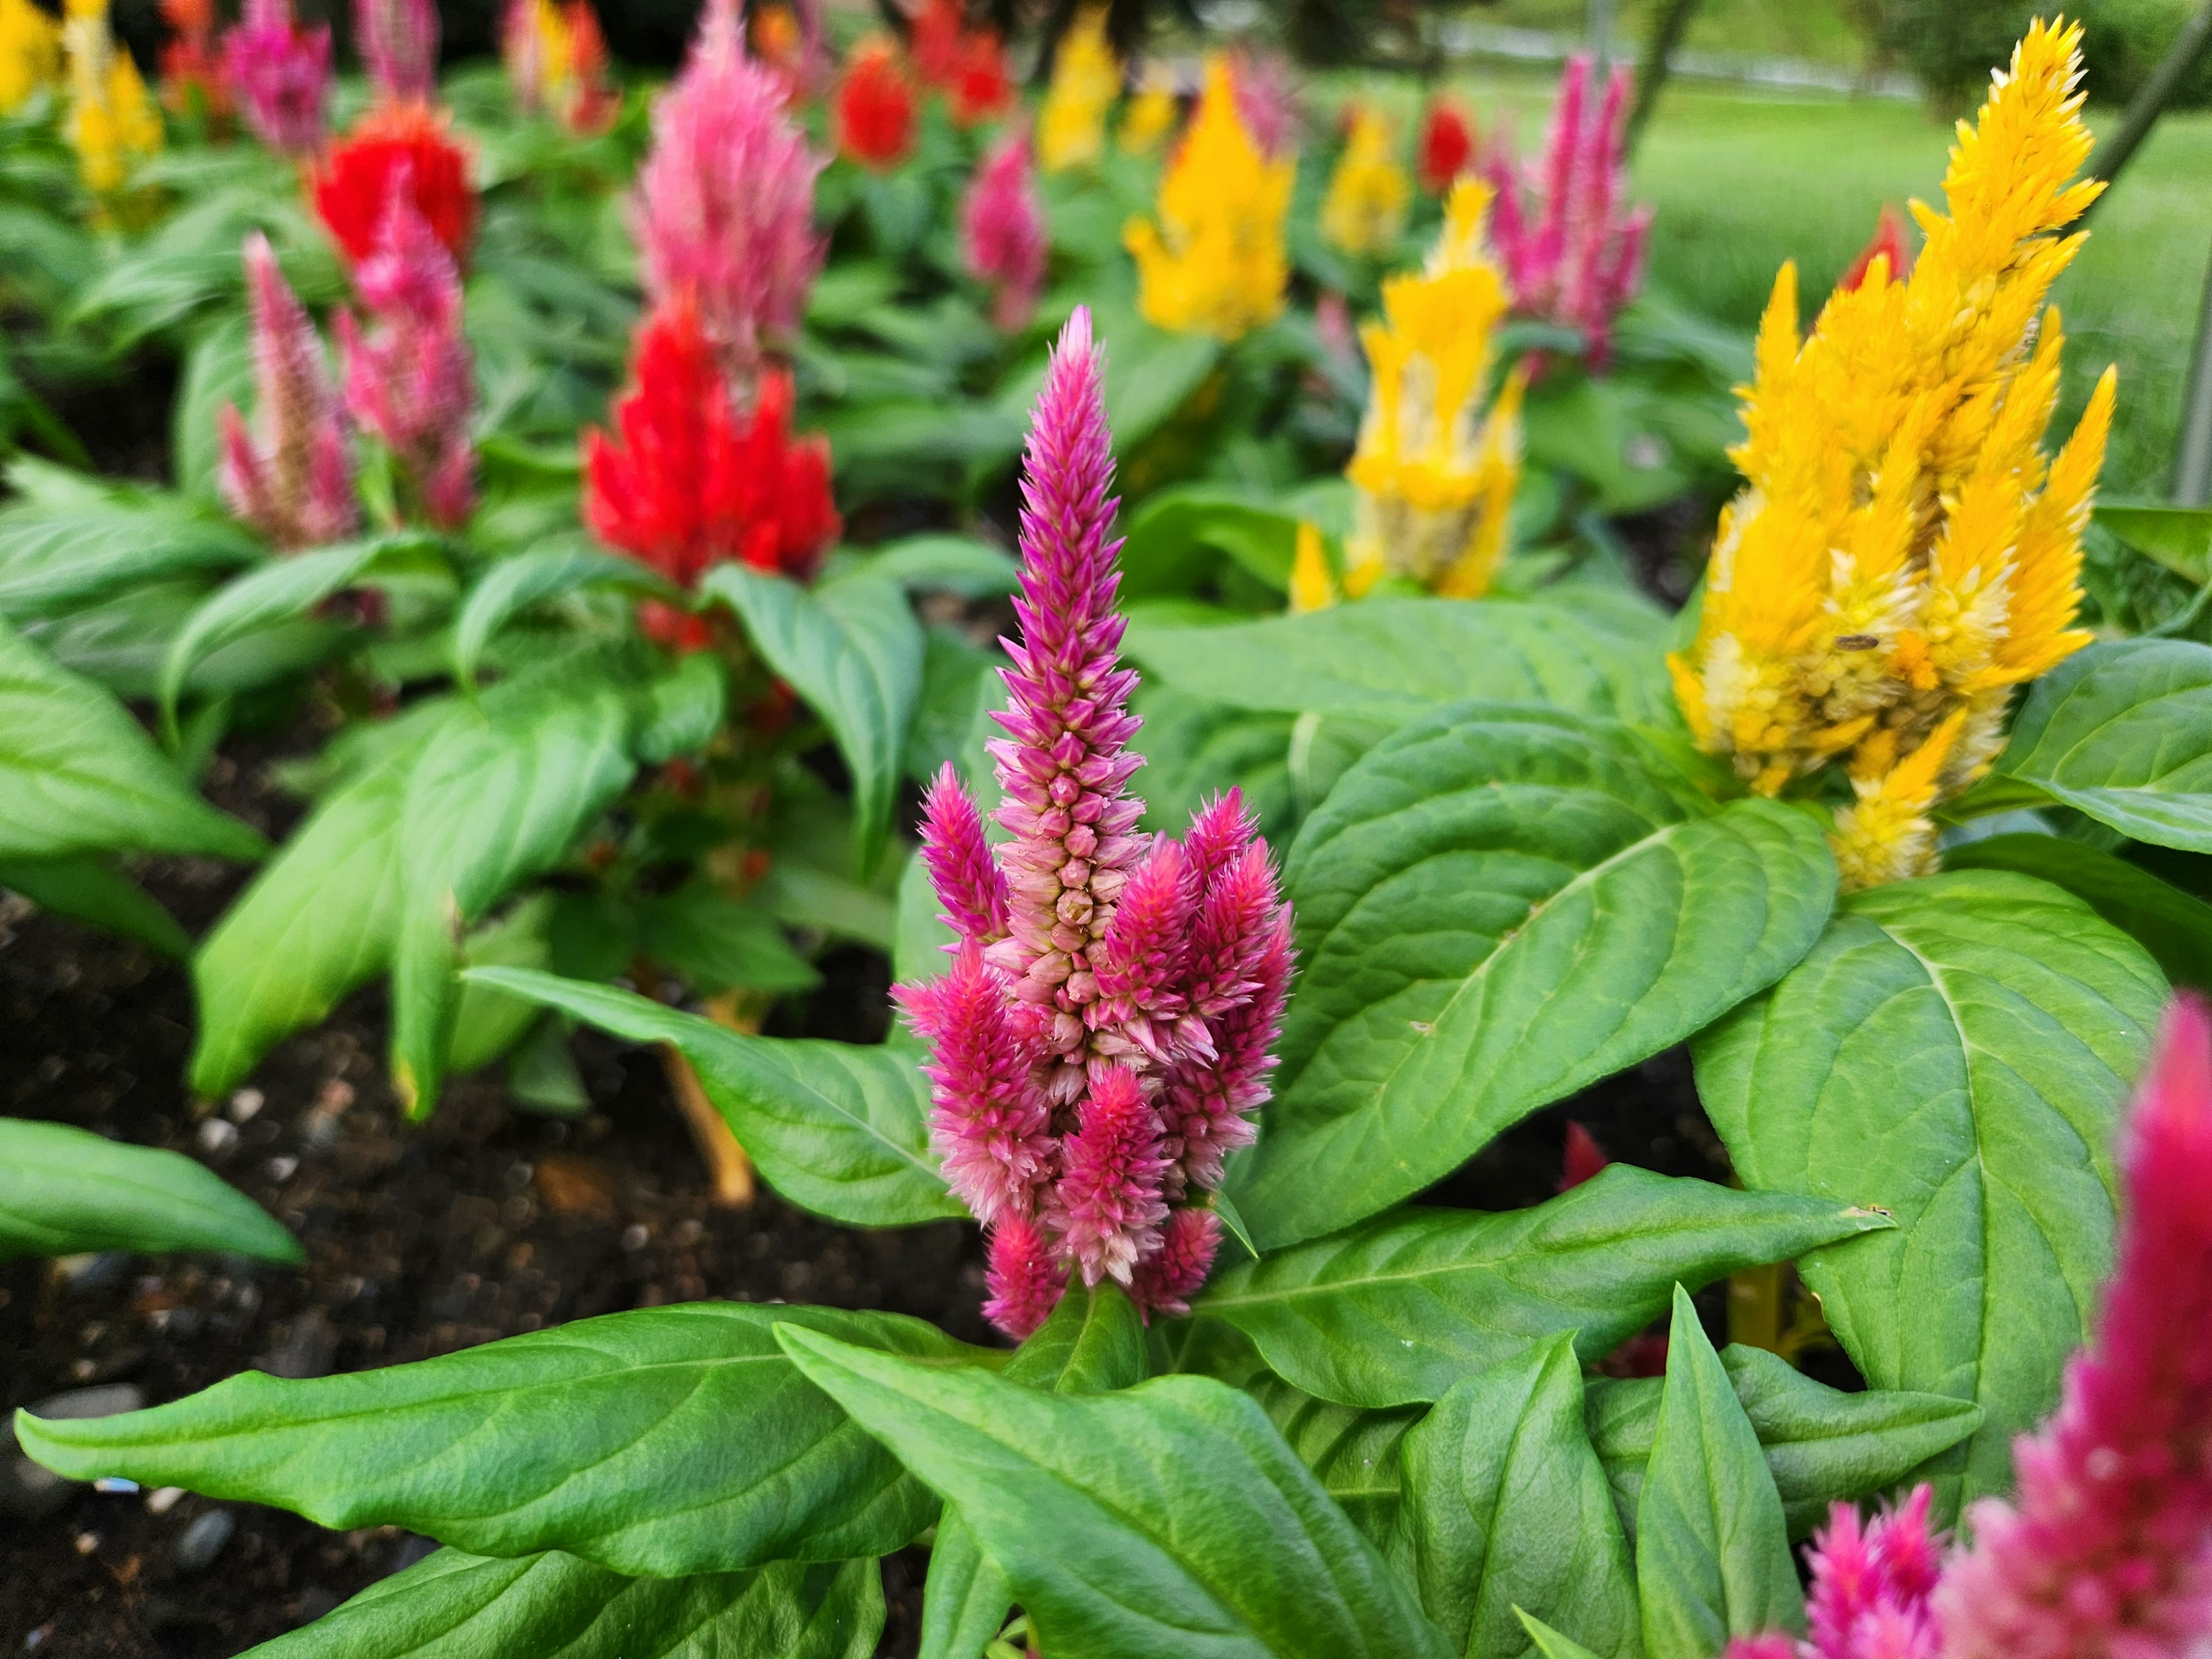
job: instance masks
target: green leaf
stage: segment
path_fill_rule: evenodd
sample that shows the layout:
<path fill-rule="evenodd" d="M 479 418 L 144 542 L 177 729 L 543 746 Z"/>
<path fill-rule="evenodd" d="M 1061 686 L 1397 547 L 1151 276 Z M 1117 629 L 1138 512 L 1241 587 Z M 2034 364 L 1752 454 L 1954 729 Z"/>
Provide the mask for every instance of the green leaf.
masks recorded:
<path fill-rule="evenodd" d="M 2212 647 L 2187 641 L 2139 639 L 2100 643 L 2078 653 L 2035 684 L 2013 725 L 2011 739 L 1997 766 L 2002 774 L 2035 785 L 2056 799 L 2138 841 L 2212 854 Z"/>
<path fill-rule="evenodd" d="M 303 1252 L 283 1226 L 199 1163 L 176 1152 L 112 1142 L 88 1131 L 54 1123 L 0 1117 L 0 1259 L 106 1250 L 235 1252 L 289 1263 L 304 1261 Z"/>
<path fill-rule="evenodd" d="M 1302 801 L 1292 776 L 1291 757 L 1300 724 L 1316 718 L 1255 712 L 1193 696 L 1165 685 L 1146 684 L 1132 700 L 1133 710 L 1144 723 L 1133 744 L 1146 758 L 1141 785 L 1147 805 L 1146 826 L 1179 835 L 1200 807 L 1231 784 L 1238 788 L 1266 834 L 1279 836 L 1295 825 Z"/>
<path fill-rule="evenodd" d="M 1572 1336 L 1563 1332 L 1454 1385 L 1401 1444 L 1404 1499 L 1398 1512 L 1425 1608 L 1456 1650 L 1472 1655 L 1520 1656 L 1528 1643 L 1514 1609 L 1528 1607 L 1595 1650 L 1632 1659 L 1640 1648 L 1637 1591 L 1628 1551 L 1603 1471 L 1583 1430 L 1583 1386 Z"/>
<path fill-rule="evenodd" d="M 1130 518 L 1118 563 L 1122 574 L 1121 595 L 1124 601 L 1195 592 L 1226 556 L 1277 591 L 1286 587 L 1294 556 L 1298 520 L 1294 514 L 1258 504 L 1220 485 L 1193 484 L 1158 491 Z"/>
<path fill-rule="evenodd" d="M 127 878 L 93 857 L 0 861 L 0 885 L 11 889 L 46 910 L 94 925 L 136 939 L 174 959 L 184 960 L 191 954 L 191 940 L 169 912 Z"/>
<path fill-rule="evenodd" d="M 1263 1249 L 1313 1237 L 1375 1212 L 1437 1181 L 1526 1115 L 1685 1038 L 1787 970 L 1814 943 L 1833 902 L 1834 866 L 1815 816 L 1770 800 L 1740 800 L 1719 810 L 1677 776 L 1658 770 L 1623 728 L 1531 705 L 1453 705 L 1398 731 L 1355 764 L 1302 830 L 1285 870 L 1297 917 L 1302 981 L 1285 1024 L 1276 1099 L 1262 1121 L 1260 1144 L 1227 1183 Z"/>
<path fill-rule="evenodd" d="M 173 495 L 102 489 L 100 493 L 52 507 L 33 502 L 15 505 L 0 514 L 0 616 L 17 623 L 59 615 L 132 585 L 225 571 L 259 562 L 266 556 L 261 545 L 237 526 L 202 514 Z"/>
<path fill-rule="evenodd" d="M 724 1659 L 730 1656 L 776 1656 L 778 1659 L 867 1659 L 875 1652 L 884 1615 L 880 1571 L 873 1559 L 816 1565 L 780 1561 L 748 1572 L 720 1572 L 680 1578 L 632 1578 L 559 1552 L 498 1559 L 446 1548 L 404 1571 L 380 1581 L 312 1625 L 252 1650 L 247 1659 L 482 1659 L 491 1654 L 582 1659 Z"/>
<path fill-rule="evenodd" d="M 1442 1659 L 1447 1650 L 1369 1544 L 1335 1507 L 1249 1397 L 1207 1378 L 1164 1377 L 1113 1394 L 1074 1396 L 1041 1393 L 977 1370 L 929 1370 L 786 1326 L 779 1337 L 804 1370 L 960 1511 L 1031 1618 L 1042 1652 L 1115 1654 L 1119 1659 L 1183 1659 L 1199 1651 L 1228 1659 Z"/>
<path fill-rule="evenodd" d="M 647 707 L 641 725 L 632 738 L 631 749 L 641 762 L 658 766 L 678 756 L 695 754 L 705 748 L 723 724 L 726 707 L 727 672 L 721 662 L 711 653 L 686 653 L 647 687 Z"/>
<path fill-rule="evenodd" d="M 1395 1547 L 1402 1490 L 1401 1446 L 1407 1433 L 1425 1415 L 1426 1407 L 1365 1409 L 1344 1407 L 1311 1395 L 1263 1370 L 1241 1385 L 1259 1401 L 1290 1446 L 1362 1533 L 1386 1553 Z"/>
<path fill-rule="evenodd" d="M 2202 586 L 2212 574 L 2212 508 L 2173 507 L 2160 504 L 2100 501 L 2094 511 L 2096 522 L 2173 571 Z"/>
<path fill-rule="evenodd" d="M 1754 1431 L 1686 1292 L 1676 1287 L 1666 1377 L 1639 1513 L 1637 1562 L 1644 1648 L 1650 1659 L 1711 1659 L 1734 1638 L 1804 1629 L 1803 1601 L 1786 1534 L 1782 1504 Z"/>
<path fill-rule="evenodd" d="M 495 563 L 470 592 L 454 624 L 452 644 L 454 678 L 465 686 L 473 686 L 483 650 L 502 626 L 532 605 L 591 586 L 611 586 L 645 593 L 681 605 L 685 596 L 655 571 L 635 560 L 578 546 L 522 553 Z"/>
<path fill-rule="evenodd" d="M 2041 878 L 2076 896 L 2106 921 L 2144 946 L 2172 983 L 2212 993 L 2212 906 L 2130 862 L 2076 841 L 2041 834 L 2005 834 L 1958 845 L 1944 851 L 1946 870 L 2008 870 Z"/>
<path fill-rule="evenodd" d="M 1213 372 L 1222 356 L 1221 343 L 1205 332 L 1171 333 L 1131 318 L 1127 324 L 1099 335 L 1108 344 L 1102 391 L 1117 447 L 1125 453 L 1175 416 Z"/>
<path fill-rule="evenodd" d="M 506 1557 L 558 1548 L 620 1572 L 663 1578 L 743 1568 L 780 1559 L 835 1560 L 901 1548 L 931 1521 L 935 1501 L 788 1362 L 772 1334 L 779 1322 L 951 1366 L 997 1362 L 916 1320 L 884 1313 L 704 1302 L 605 1316 L 381 1370 L 292 1382 L 248 1370 L 176 1403 L 99 1420 L 16 1419 L 22 1448 L 51 1468 L 76 1479 L 113 1475 L 290 1509 L 328 1528 L 398 1525 L 463 1549 Z"/>
<path fill-rule="evenodd" d="M 198 853 L 239 860 L 255 860 L 267 849 L 259 835 L 201 800 L 112 693 L 56 663 L 3 623 L 0 623 L 0 859 L 42 860 L 109 851 Z"/>
<path fill-rule="evenodd" d="M 1776 987 L 1703 1035 L 1694 1047 L 1698 1090 L 1744 1182 L 1876 1206 L 1897 1218 L 1896 1231 L 1811 1255 L 1799 1265 L 1842 1344 L 1873 1387 L 1938 1393 L 1981 1403 L 1988 1414 L 1979 1432 L 1933 1468 L 1942 1507 L 2007 1486 L 2009 1440 L 2039 1420 L 2056 1399 L 2062 1364 L 2080 1341 L 2112 1256 L 2113 1136 L 2122 1101 L 2146 1054 L 2167 988 L 2151 958 L 2075 897 L 2027 877 L 1996 871 L 1959 872 L 1875 889 L 1847 899 L 1814 951 Z"/>
<path fill-rule="evenodd" d="M 1616 1164 L 1562 1195 L 1530 1208 L 1491 1215 L 1462 1210 L 1401 1209 L 1334 1235 L 1219 1270 L 1193 1310 L 1236 1325 L 1255 1342 L 1269 1366 L 1304 1391 L 1352 1407 L 1385 1407 L 1437 1399 L 1461 1376 L 1498 1363 L 1555 1334 L 1573 1331 L 1585 1361 L 1593 1362 L 1664 1311 L 1675 1281 L 1702 1285 L 1741 1267 L 1793 1258 L 1814 1247 L 1890 1225 L 1884 1217 L 1826 1200 L 1768 1192 L 1746 1193 Z"/>
<path fill-rule="evenodd" d="M 888 544 L 856 563 L 855 572 L 897 583 L 911 591 L 944 590 L 971 599 L 1012 593 L 1018 584 L 1019 568 L 1014 558 L 1000 548 L 969 537 L 933 532 Z"/>
<path fill-rule="evenodd" d="M 487 987 L 465 982 L 456 997 L 448 1065 L 453 1074 L 465 1074 L 481 1069 L 508 1054 L 544 1016 L 538 1006 Z M 559 906 L 555 894 L 541 891 L 531 894 L 467 935 L 462 943 L 461 958 L 469 967 L 490 966 L 544 969 L 550 965 L 552 919 Z"/>
<path fill-rule="evenodd" d="M 623 991 L 522 970 L 479 969 L 468 976 L 567 1012 L 631 1041 L 672 1042 L 691 1062 L 707 1094 L 778 1193 L 793 1204 L 851 1225 L 892 1226 L 967 1214 L 946 1188 L 927 1140 L 927 1085 L 912 1049 L 747 1036 Z"/>
<path fill-rule="evenodd" d="M 949 1505 L 943 1510 L 931 1548 L 922 1607 L 918 1659 L 976 1659 L 1005 1625 L 1013 1601 L 1012 1583 L 984 1553 L 957 1510 Z"/>
<path fill-rule="evenodd" d="M 1545 1659 L 1601 1659 L 1600 1656 L 1553 1629 L 1536 1618 L 1516 1607 L 1514 1611 L 1538 1653 Z"/>
<path fill-rule="evenodd" d="M 820 975 L 792 946 L 774 918 L 760 908 L 732 899 L 702 877 L 641 907 L 642 943 L 646 953 L 704 994 L 737 988 L 780 994 L 808 991 L 820 983 Z"/>
<path fill-rule="evenodd" d="M 1445 601 L 1378 599 L 1298 616 L 1217 626 L 1132 625 L 1127 650 L 1151 677 L 1181 691 L 1229 706 L 1265 712 L 1349 714 L 1404 720 L 1465 698 L 1535 702 L 1572 712 L 1658 721 L 1669 718 L 1661 638 L 1651 628 L 1607 613 L 1529 601 Z"/>
<path fill-rule="evenodd" d="M 242 308 L 224 316 L 198 335 L 186 354 L 171 420 L 173 476 L 179 489 L 192 497 L 214 502 L 218 495 L 220 411 L 224 405 L 236 404 L 243 412 L 254 401 L 254 369 L 250 320 Z"/>
<path fill-rule="evenodd" d="M 853 776 L 859 869 L 863 875 L 873 870 L 889 836 L 892 796 L 899 777 L 905 733 L 921 691 L 925 639 L 899 585 L 864 573 L 824 583 L 811 592 L 781 576 L 726 563 L 709 573 L 702 587 L 732 605 L 770 668 L 792 685 L 828 726 Z"/>
<path fill-rule="evenodd" d="M 1830 1504 L 1870 1497 L 1899 1486 L 1917 1466 L 1966 1437 L 1982 1421 L 1979 1407 L 1943 1395 L 1882 1389 L 1846 1394 L 1804 1376 L 1777 1354 L 1733 1344 L 1720 1352 L 1723 1364 L 1759 1441 L 1783 1503 L 1790 1537 L 1802 1538 L 1826 1519 Z M 1664 1384 L 1658 1379 L 1592 1379 L 1588 1385 L 1588 1431 L 1604 1466 L 1625 1525 L 1632 1534 L 1647 1462 L 1656 1437 Z"/>

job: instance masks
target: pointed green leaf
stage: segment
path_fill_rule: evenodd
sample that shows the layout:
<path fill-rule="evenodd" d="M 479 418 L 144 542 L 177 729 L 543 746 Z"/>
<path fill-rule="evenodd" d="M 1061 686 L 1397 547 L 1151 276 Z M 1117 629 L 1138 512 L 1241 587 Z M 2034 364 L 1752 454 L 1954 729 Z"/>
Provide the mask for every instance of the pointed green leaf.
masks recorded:
<path fill-rule="evenodd" d="M 497 562 L 471 591 L 454 623 L 452 647 L 455 678 L 465 686 L 473 686 L 484 648 L 507 622 L 534 605 L 591 586 L 613 586 L 641 592 L 680 605 L 685 596 L 656 572 L 639 561 L 578 546 L 524 552 Z"/>
<path fill-rule="evenodd" d="M 116 488 L 92 480 L 93 489 L 64 504 L 18 502 L 0 512 L 0 615 L 16 623 L 62 614 L 129 586 L 234 569 L 264 560 L 266 550 L 239 525 L 201 512 L 173 495 Z"/>
<path fill-rule="evenodd" d="M 191 954 L 191 940 L 171 914 L 129 878 L 94 857 L 0 861 L 0 887 L 10 888 L 42 908 L 134 939 L 174 959 L 183 960 Z"/>
<path fill-rule="evenodd" d="M 949 1504 L 943 1510 L 931 1550 L 921 1613 L 918 1659 L 976 1659 L 1006 1625 L 1014 1593 L 1005 1574 L 986 1556 L 957 1508 Z"/>
<path fill-rule="evenodd" d="M 0 1259 L 106 1250 L 234 1252 L 293 1264 L 305 1260 L 298 1243 L 275 1219 L 197 1161 L 170 1151 L 112 1142 L 90 1132 L 59 1124 L 0 1117 Z"/>
<path fill-rule="evenodd" d="M 1516 1607 L 1515 1612 L 1542 1659 L 1601 1659 L 1598 1656 L 1522 1610 Z"/>
<path fill-rule="evenodd" d="M 1397 1521 L 1402 1491 L 1401 1447 L 1407 1432 L 1425 1415 L 1426 1407 L 1366 1409 L 1340 1406 L 1305 1393 L 1263 1370 L 1241 1384 L 1259 1401 L 1290 1446 L 1358 1528 L 1387 1555 L 1400 1545 Z"/>
<path fill-rule="evenodd" d="M 2212 905 L 2172 885 L 2136 865 L 2075 841 L 2046 834 L 2002 834 L 1946 849 L 1943 866 L 1949 871 L 1976 869 L 2008 870 L 2048 881 L 2081 899 L 2106 921 L 2144 945 L 2172 984 L 2212 992 Z"/>
<path fill-rule="evenodd" d="M 711 994 L 733 987 L 777 994 L 810 991 L 821 982 L 820 974 L 794 950 L 775 920 L 760 907 L 731 898 L 702 877 L 641 906 L 643 950 L 655 961 L 680 975 L 697 991 Z"/>

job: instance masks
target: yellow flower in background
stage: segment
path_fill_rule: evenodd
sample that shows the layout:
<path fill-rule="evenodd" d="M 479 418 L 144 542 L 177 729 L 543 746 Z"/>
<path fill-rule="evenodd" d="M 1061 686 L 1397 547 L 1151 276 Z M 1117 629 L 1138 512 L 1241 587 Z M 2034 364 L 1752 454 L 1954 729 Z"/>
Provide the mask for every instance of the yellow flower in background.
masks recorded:
<path fill-rule="evenodd" d="M 1139 264 L 1140 313 L 1157 326 L 1179 332 L 1206 332 L 1231 342 L 1279 313 L 1289 273 L 1283 230 L 1295 174 L 1294 158 L 1267 161 L 1242 122 L 1228 59 L 1218 55 L 1208 60 L 1205 88 L 1188 129 L 1164 175 L 1158 198 L 1158 223 L 1133 218 L 1124 229 L 1124 240 Z"/>
<path fill-rule="evenodd" d="M 1743 396 L 1747 441 L 1732 453 L 1747 484 L 1722 517 L 1710 563 L 1700 632 L 1692 652 L 1670 661 L 1683 710 L 1703 747 L 1731 756 L 1739 774 L 1768 796 L 1848 750 L 1856 804 L 1843 811 L 1835 840 L 1849 884 L 1862 886 L 1929 867 L 1934 857 L 1929 809 L 1985 773 L 2001 748 L 2013 688 L 2049 670 L 2091 637 L 2075 628 L 2081 544 L 2112 412 L 2115 379 L 2108 368 L 2070 439 L 2048 460 L 2040 446 L 2057 401 L 2063 332 L 2044 298 L 2083 239 L 2060 234 L 2103 189 L 2093 179 L 2069 185 L 2092 148 L 2080 114 L 2080 28 L 2036 23 L 2020 44 L 1970 130 L 1962 125 L 1944 182 L 1949 216 L 1912 204 L 1928 241 L 1905 282 L 1878 258 L 1857 288 L 1833 294 L 1801 343 L 1793 268 L 1784 266 L 1759 337 L 1754 381 Z"/>
<path fill-rule="evenodd" d="M 28 0 L 0 0 L 0 113 L 11 113 L 21 107 L 35 93 L 58 78 L 60 58 L 60 30 L 54 21 Z"/>
<path fill-rule="evenodd" d="M 117 46 L 109 27 L 107 0 L 68 0 L 62 35 L 68 58 L 70 103 L 67 132 L 78 155 L 81 175 L 88 189 L 106 196 L 121 189 L 132 166 L 160 149 L 163 131 L 159 113 L 130 54 Z"/>
<path fill-rule="evenodd" d="M 1332 175 L 1319 215 L 1320 229 L 1329 244 L 1350 254 L 1370 256 L 1387 254 L 1395 247 L 1404 226 L 1411 196 L 1410 179 L 1395 155 L 1391 130 L 1383 115 L 1369 106 L 1357 107 L 1346 146 Z"/>
<path fill-rule="evenodd" d="M 1081 11 L 1063 33 L 1055 52 L 1051 79 L 1037 117 L 1036 140 L 1039 165 L 1052 173 L 1097 160 L 1104 147 L 1106 115 L 1121 90 L 1122 70 L 1107 40 L 1107 9 L 1094 5 Z"/>
<path fill-rule="evenodd" d="M 1174 131 L 1180 112 L 1171 77 L 1158 70 L 1149 70 L 1125 112 L 1119 128 L 1118 142 L 1122 150 L 1133 155 L 1149 155 Z"/>
<path fill-rule="evenodd" d="M 1373 376 L 1370 400 L 1347 476 L 1356 489 L 1355 529 L 1347 547 L 1346 592 L 1357 598 L 1386 572 L 1408 576 L 1443 596 L 1472 598 L 1486 592 L 1504 550 L 1510 512 L 1520 474 L 1520 409 L 1525 382 L 1518 369 L 1508 375 L 1486 416 L 1478 407 L 1492 360 L 1494 331 L 1511 303 L 1505 280 L 1482 242 L 1491 186 L 1464 178 L 1451 191 L 1442 234 L 1422 272 L 1396 275 L 1382 283 L 1383 317 L 1364 326 L 1361 336 Z"/>
<path fill-rule="evenodd" d="M 1338 587 L 1329 567 L 1320 529 L 1310 521 L 1300 520 L 1297 527 L 1293 561 L 1289 586 L 1289 611 L 1293 614 L 1301 614 L 1331 607 L 1339 602 Z"/>

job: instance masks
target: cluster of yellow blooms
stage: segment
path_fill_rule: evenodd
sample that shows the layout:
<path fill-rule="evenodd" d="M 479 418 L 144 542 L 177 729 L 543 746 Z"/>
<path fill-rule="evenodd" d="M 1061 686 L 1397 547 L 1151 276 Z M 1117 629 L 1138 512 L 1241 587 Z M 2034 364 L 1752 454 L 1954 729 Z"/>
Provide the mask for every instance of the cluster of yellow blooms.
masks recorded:
<path fill-rule="evenodd" d="M 67 129 L 85 185 L 97 195 L 109 195 L 122 188 L 133 165 L 160 149 L 163 134 L 160 114 L 129 52 L 118 47 L 109 27 L 108 0 L 68 0 L 62 36 L 67 54 L 70 102 Z"/>
<path fill-rule="evenodd" d="M 1961 125 L 1944 183 L 1950 216 L 1914 203 L 1927 244 L 1905 282 L 1878 258 L 1858 288 L 1833 294 L 1801 343 L 1792 268 L 1784 267 L 1759 337 L 1754 384 L 1744 393 L 1747 440 L 1733 455 L 1747 483 L 1722 518 L 1711 556 L 1699 635 L 1689 656 L 1670 660 L 1682 709 L 1702 746 L 1729 756 L 1755 791 L 1770 796 L 1847 752 L 1855 801 L 1838 811 L 1832 841 L 1847 887 L 1860 888 L 1925 872 L 1936 862 L 1931 808 L 1984 773 L 2001 748 L 2013 688 L 2048 671 L 2090 638 L 2075 629 L 2081 544 L 2112 411 L 2114 380 L 2109 369 L 2055 460 L 2039 447 L 2058 393 L 2062 331 L 2044 296 L 2083 238 L 2057 235 L 2102 189 L 2094 180 L 2070 184 L 2093 143 L 2080 115 L 2080 28 L 2035 24 L 1999 76 L 1973 129 Z"/>
<path fill-rule="evenodd" d="M 0 113 L 11 113 L 21 107 L 33 94 L 56 80 L 59 66 L 60 32 L 55 22 L 29 0 L 0 0 Z"/>
<path fill-rule="evenodd" d="M 1224 56 L 1208 59 L 1204 92 L 1162 179 L 1158 198 L 1158 224 L 1139 217 L 1126 226 L 1123 237 L 1139 267 L 1140 313 L 1155 325 L 1176 332 L 1206 332 L 1231 342 L 1273 319 L 1281 309 L 1290 269 L 1283 232 L 1295 176 L 1294 159 L 1268 160 L 1245 126 L 1237 108 L 1232 70 Z"/>
<path fill-rule="evenodd" d="M 1354 255 L 1379 256 L 1393 251 L 1403 229 L 1411 198 L 1411 184 L 1406 171 L 1395 158 L 1390 125 L 1382 114 L 1370 106 L 1356 106 L 1346 145 L 1330 179 L 1319 215 L 1319 227 L 1325 239 L 1337 248 Z"/>
<path fill-rule="evenodd" d="M 1099 5 L 1085 7 L 1068 25 L 1057 44 L 1049 84 L 1036 118 L 1036 150 L 1040 167 L 1049 173 L 1097 161 L 1103 150 L 1106 116 L 1121 91 L 1123 70 L 1107 39 L 1107 9 Z"/>
<path fill-rule="evenodd" d="M 1149 155 L 1175 128 L 1180 112 L 1171 76 L 1162 70 L 1150 70 L 1127 108 L 1120 125 L 1118 142 L 1122 150 L 1133 155 Z"/>

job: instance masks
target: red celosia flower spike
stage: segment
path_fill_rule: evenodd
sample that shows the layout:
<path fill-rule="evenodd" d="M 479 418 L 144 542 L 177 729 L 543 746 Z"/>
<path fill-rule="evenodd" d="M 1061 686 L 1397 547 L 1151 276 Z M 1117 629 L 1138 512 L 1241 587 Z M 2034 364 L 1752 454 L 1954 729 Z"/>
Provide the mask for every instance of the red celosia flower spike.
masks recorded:
<path fill-rule="evenodd" d="M 915 95 L 895 45 L 878 36 L 860 45 L 835 95 L 834 117 L 841 153 L 873 171 L 887 171 L 905 159 L 913 149 L 915 132 Z"/>
<path fill-rule="evenodd" d="M 160 0 L 160 12 L 173 36 L 161 47 L 159 64 L 164 106 L 179 114 L 189 114 L 195 106 L 209 120 L 228 119 L 234 109 L 223 54 L 216 43 L 216 17 L 213 0 Z"/>
<path fill-rule="evenodd" d="M 1855 291 L 1863 283 L 1876 258 L 1886 258 L 1889 283 L 1901 283 L 1911 275 L 1913 256 L 1904 217 L 1893 204 L 1883 204 L 1875 233 L 1837 284 L 1839 291 Z"/>
<path fill-rule="evenodd" d="M 348 137 L 333 147 L 313 176 L 313 192 L 317 213 L 349 260 L 359 261 L 374 251 L 394 173 L 404 166 L 410 179 L 415 208 L 457 263 L 464 264 L 477 219 L 478 202 L 469 176 L 470 155 L 450 137 L 445 119 L 421 103 L 386 103 L 364 116 Z"/>
<path fill-rule="evenodd" d="M 1422 187 L 1431 194 L 1443 197 L 1474 161 L 1475 138 L 1471 120 L 1455 101 L 1440 96 L 1430 103 L 1422 125 L 1418 147 L 1418 171 Z"/>
<path fill-rule="evenodd" d="M 1015 91 L 1000 36 L 994 28 L 970 25 L 961 0 L 928 0 L 911 25 L 910 52 L 916 74 L 926 87 L 948 94 L 953 122 L 963 128 L 999 118 L 1012 105 Z"/>

